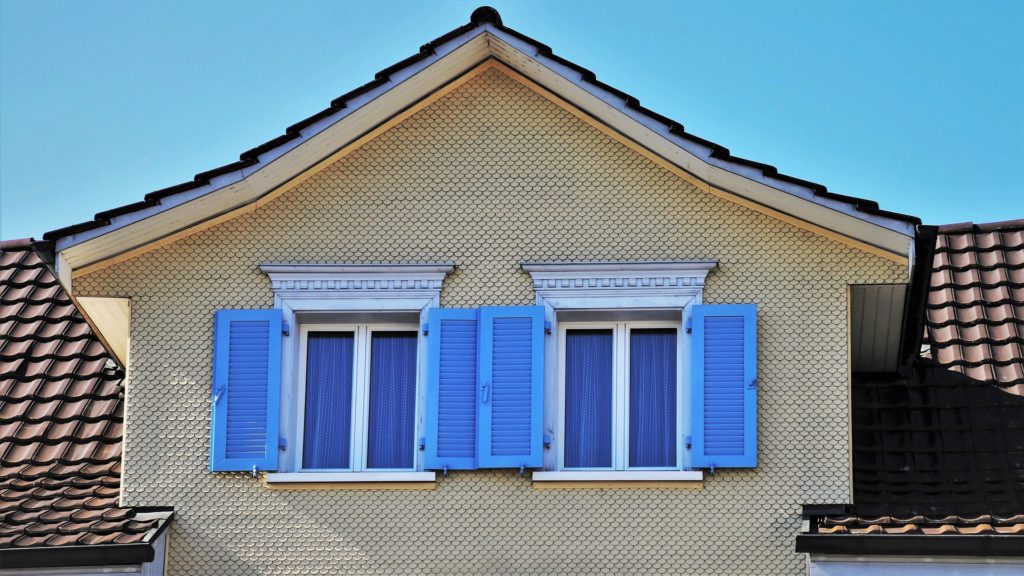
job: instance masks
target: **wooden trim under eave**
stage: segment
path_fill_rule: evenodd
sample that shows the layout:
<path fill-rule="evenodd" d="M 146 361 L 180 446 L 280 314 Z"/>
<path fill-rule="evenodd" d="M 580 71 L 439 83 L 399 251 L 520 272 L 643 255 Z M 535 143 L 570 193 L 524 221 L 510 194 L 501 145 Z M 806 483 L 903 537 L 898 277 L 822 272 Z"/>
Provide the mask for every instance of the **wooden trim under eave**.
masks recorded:
<path fill-rule="evenodd" d="M 72 278 L 84 276 L 157 249 L 264 206 L 286 192 L 292 190 L 326 167 L 336 162 L 484 72 L 496 69 L 581 120 L 692 185 L 698 189 L 799 228 L 903 265 L 910 265 L 907 257 L 833 231 L 763 205 L 711 185 L 606 125 L 497 59 L 490 57 L 426 97 L 405 109 L 280 186 L 252 202 L 138 247 L 72 271 Z"/>
<path fill-rule="evenodd" d="M 72 278 L 80 277 L 120 263 L 170 244 L 247 213 L 255 211 L 304 182 L 323 169 L 341 159 L 443 97 L 449 94 L 470 80 L 497 66 L 497 61 L 492 58 L 488 58 L 424 98 L 398 113 L 329 156 L 303 171 L 287 182 L 252 202 L 196 224 L 162 238 L 72 271 Z"/>
<path fill-rule="evenodd" d="M 579 108 L 503 63 L 499 61 L 494 67 L 589 125 L 703 191 L 750 209 L 785 222 L 799 228 L 828 238 L 897 263 L 908 265 L 910 261 L 907 257 L 849 237 L 749 200 L 738 195 L 713 186 L 688 172 L 580 110 Z"/>

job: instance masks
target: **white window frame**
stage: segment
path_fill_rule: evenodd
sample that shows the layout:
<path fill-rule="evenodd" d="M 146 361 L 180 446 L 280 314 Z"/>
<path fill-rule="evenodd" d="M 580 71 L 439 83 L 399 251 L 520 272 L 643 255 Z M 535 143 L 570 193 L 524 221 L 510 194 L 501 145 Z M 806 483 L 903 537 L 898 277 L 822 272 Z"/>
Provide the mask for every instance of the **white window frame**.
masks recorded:
<path fill-rule="evenodd" d="M 436 477 L 433 472 L 424 472 L 419 440 L 425 433 L 424 416 L 426 403 L 427 339 L 421 328 L 426 325 L 428 309 L 440 306 L 440 294 L 445 277 L 454 270 L 454 264 L 296 264 L 266 263 L 259 268 L 269 277 L 274 294 L 274 305 L 282 310 L 287 329 L 282 339 L 281 441 L 278 472 L 267 474 L 267 482 L 333 483 L 340 482 L 408 482 L 431 481 Z M 301 420 L 304 416 L 305 372 L 304 333 L 333 325 L 385 326 L 372 320 L 374 313 L 416 313 L 419 325 L 399 324 L 403 331 L 411 329 L 417 331 L 417 378 L 415 470 L 404 471 L 331 471 L 302 469 L 302 433 Z M 370 320 L 349 323 L 324 319 L 339 313 L 351 313 Z M 366 441 L 362 445 L 364 464 Z M 357 445 L 352 443 L 353 457 Z"/>
<path fill-rule="evenodd" d="M 298 462 L 296 471 L 307 473 L 356 472 L 408 472 L 416 470 L 417 456 L 416 435 L 419 427 L 414 431 L 413 445 L 409 447 L 413 452 L 413 466 L 409 468 L 369 469 L 367 463 L 369 428 L 369 405 L 372 338 L 376 332 L 417 332 L 419 327 L 415 324 L 388 323 L 350 324 L 308 322 L 300 326 L 300 350 L 298 358 L 298 378 L 296 396 L 296 423 L 295 446 Z M 351 424 L 350 435 L 350 458 L 349 467 L 336 469 L 320 468 L 306 468 L 302 465 L 305 431 L 306 386 L 308 351 L 307 347 L 308 337 L 311 332 L 351 332 L 353 336 L 353 359 Z M 419 402 L 414 405 L 414 422 L 419 422 L 421 418 Z M 416 398 L 421 394 L 419 378 L 416 380 Z M 419 350 L 417 350 L 417 362 L 419 362 Z"/>
<path fill-rule="evenodd" d="M 689 451 L 683 438 L 690 435 L 690 355 L 681 352 L 676 374 L 680 380 L 678 417 L 682 419 L 677 431 L 682 452 L 674 469 L 652 469 L 593 470 L 563 469 L 564 425 L 564 376 L 560 375 L 564 350 L 564 332 L 561 326 L 586 322 L 587 312 L 593 312 L 596 318 L 611 312 L 623 319 L 602 323 L 629 322 L 631 313 L 639 319 L 646 312 L 669 313 L 679 319 L 678 344 L 682 352 L 691 349 L 691 335 L 686 328 L 692 315 L 692 306 L 703 302 L 703 292 L 706 275 L 718 265 L 717 261 L 670 260 L 665 261 L 537 262 L 523 262 L 521 268 L 531 275 L 537 304 L 545 307 L 545 319 L 556 337 L 547 339 L 545 386 L 545 434 L 553 438 L 545 454 L 545 471 L 532 474 L 534 481 L 549 480 L 598 481 L 621 480 L 701 480 L 703 472 L 689 470 Z M 558 319 L 570 311 L 577 317 L 570 322 Z"/>
<path fill-rule="evenodd" d="M 681 470 L 685 451 L 682 437 L 676 438 L 676 466 L 656 467 L 633 467 L 629 465 L 629 399 L 630 333 L 636 329 L 676 329 L 676 432 L 680 435 L 684 428 L 684 392 L 681 360 L 684 355 L 681 321 L 634 321 L 624 320 L 613 322 L 587 321 L 561 322 L 558 331 L 558 441 L 556 447 L 557 469 L 578 472 L 590 471 L 611 472 L 634 471 L 660 471 Z M 566 468 L 564 464 L 566 419 L 565 380 L 567 367 L 566 356 L 566 333 L 571 330 L 612 330 L 613 350 L 612 466 L 608 468 Z"/>

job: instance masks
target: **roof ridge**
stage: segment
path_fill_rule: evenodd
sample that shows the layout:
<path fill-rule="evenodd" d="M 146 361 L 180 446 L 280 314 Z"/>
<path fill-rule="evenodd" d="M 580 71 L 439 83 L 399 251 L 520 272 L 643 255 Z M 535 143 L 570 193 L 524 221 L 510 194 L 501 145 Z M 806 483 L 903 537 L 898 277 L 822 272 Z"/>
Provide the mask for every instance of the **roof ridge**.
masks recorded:
<path fill-rule="evenodd" d="M 966 222 L 947 224 L 938 226 L 938 234 L 962 234 L 976 232 L 985 232 L 1000 231 L 1024 229 L 1024 219 L 1012 219 L 1010 220 L 981 223 Z"/>
<path fill-rule="evenodd" d="M 96 213 L 93 219 L 46 232 L 42 239 L 49 241 L 110 225 L 113 218 L 160 205 L 162 199 L 207 185 L 216 177 L 259 164 L 259 156 L 301 137 L 302 130 L 346 107 L 349 101 L 388 82 L 393 74 L 434 54 L 437 47 L 456 37 L 481 26 L 491 26 L 532 46 L 542 55 L 579 73 L 584 81 L 624 100 L 625 106 L 665 126 L 671 134 L 710 149 L 710 158 L 760 170 L 763 177 L 807 188 L 813 196 L 844 203 L 865 214 L 898 220 L 912 224 L 922 224 L 917 217 L 882 209 L 872 200 L 830 192 L 825 185 L 782 173 L 775 166 L 734 155 L 726 147 L 686 131 L 683 124 L 642 106 L 638 99 L 599 80 L 594 72 L 555 54 L 549 46 L 504 25 L 497 9 L 483 5 L 472 13 L 470 21 L 420 46 L 418 52 L 377 72 L 372 80 L 332 100 L 328 107 L 286 128 L 284 133 L 240 154 L 239 160 L 196 174 L 191 181 L 187 181 L 147 193 L 142 200 Z"/>

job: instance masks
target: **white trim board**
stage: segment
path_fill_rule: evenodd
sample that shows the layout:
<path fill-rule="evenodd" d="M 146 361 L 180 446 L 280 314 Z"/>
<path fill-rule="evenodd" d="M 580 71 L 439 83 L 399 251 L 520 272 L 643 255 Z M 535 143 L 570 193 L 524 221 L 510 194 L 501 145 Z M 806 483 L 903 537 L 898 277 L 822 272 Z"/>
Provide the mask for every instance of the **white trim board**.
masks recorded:
<path fill-rule="evenodd" d="M 264 476 L 268 484 L 281 483 L 365 483 L 388 482 L 435 482 L 437 473 L 430 471 L 425 472 L 307 472 L 285 473 L 269 473 Z"/>
<path fill-rule="evenodd" d="M 766 178 L 759 170 L 712 158 L 711 149 L 670 133 L 667 127 L 628 107 L 624 99 L 585 80 L 580 73 L 539 52 L 535 46 L 486 23 L 435 47 L 432 55 L 394 73 L 388 82 L 346 103 L 346 107 L 305 129 L 300 138 L 265 153 L 256 165 L 214 178 L 209 185 L 165 198 L 159 205 L 112 218 L 110 225 L 57 239 L 57 249 L 66 265 L 73 270 L 91 267 L 253 204 L 307 172 L 395 116 L 453 82 L 491 57 L 649 152 L 706 183 L 735 196 L 903 258 L 909 255 L 915 231 L 912 223 L 862 212 L 849 204 L 815 195 L 809 188 Z"/>
<path fill-rule="evenodd" d="M 702 481 L 704 476 L 702 471 L 533 471 L 532 480 L 536 482 L 547 481 L 567 481 L 578 482 L 582 481 L 607 482 L 621 481 L 625 482 L 638 481 L 662 482 L 669 481 Z"/>

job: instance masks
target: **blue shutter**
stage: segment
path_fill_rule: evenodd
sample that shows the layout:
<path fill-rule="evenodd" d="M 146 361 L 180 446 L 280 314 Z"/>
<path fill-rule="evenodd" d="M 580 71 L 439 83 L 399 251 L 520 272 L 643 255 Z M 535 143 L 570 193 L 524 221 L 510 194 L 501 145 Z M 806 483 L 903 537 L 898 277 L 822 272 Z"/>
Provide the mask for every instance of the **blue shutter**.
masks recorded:
<path fill-rule="evenodd" d="M 692 466 L 698 468 L 725 467 L 755 467 L 757 463 L 757 359 L 756 304 L 735 304 L 731 305 L 698 305 L 693 307 L 693 439 Z"/>
<path fill-rule="evenodd" d="M 214 369 L 212 405 L 210 470 L 215 472 L 230 471 L 277 470 L 277 452 L 279 421 L 281 334 L 282 316 L 281 310 L 221 310 L 215 314 Z"/>
<path fill-rule="evenodd" d="M 426 439 L 424 465 L 425 469 L 477 469 L 477 390 L 478 312 L 474 309 L 458 309 L 436 308 L 429 311 L 428 324 L 428 357 Z"/>
<path fill-rule="evenodd" d="M 543 467 L 543 397 L 544 321 L 543 306 L 523 306 L 518 307 L 483 307 L 480 312 L 480 375 L 478 445 L 478 460 L 480 468 Z"/>

